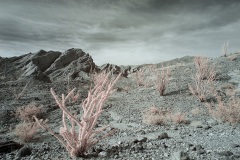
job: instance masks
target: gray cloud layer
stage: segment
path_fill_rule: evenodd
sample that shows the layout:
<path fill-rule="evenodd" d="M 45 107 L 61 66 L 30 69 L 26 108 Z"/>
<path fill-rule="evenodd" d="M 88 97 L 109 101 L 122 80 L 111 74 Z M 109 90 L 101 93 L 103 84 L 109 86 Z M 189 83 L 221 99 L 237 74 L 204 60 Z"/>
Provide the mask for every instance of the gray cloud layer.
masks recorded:
<path fill-rule="evenodd" d="M 240 44 L 239 36 L 240 20 L 239 13 L 240 1 L 236 0 L 140 0 L 40 0 L 0 0 L 0 56 L 10 56 L 19 55 L 31 52 L 35 52 L 41 49 L 48 50 L 58 50 L 63 51 L 72 47 L 81 48 L 93 56 L 95 62 L 100 65 L 108 62 L 118 64 L 132 64 L 155 63 L 186 55 L 198 55 L 219 56 L 221 47 L 224 41 L 229 40 L 230 44 L 230 51 L 238 51 Z"/>

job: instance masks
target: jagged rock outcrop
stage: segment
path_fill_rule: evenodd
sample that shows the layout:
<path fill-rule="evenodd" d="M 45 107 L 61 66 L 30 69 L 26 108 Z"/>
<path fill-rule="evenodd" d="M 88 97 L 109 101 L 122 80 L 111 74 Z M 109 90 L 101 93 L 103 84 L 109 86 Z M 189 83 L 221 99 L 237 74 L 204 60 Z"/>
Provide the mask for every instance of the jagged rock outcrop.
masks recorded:
<path fill-rule="evenodd" d="M 121 68 L 119 66 L 112 64 L 107 63 L 107 64 L 102 65 L 100 68 L 101 71 L 105 70 L 108 71 L 113 71 L 113 74 L 119 74 L 121 72 Z"/>
<path fill-rule="evenodd" d="M 106 64 L 105 64 L 101 66 L 100 65 L 100 70 L 102 71 L 104 70 L 109 71 L 113 71 L 113 74 L 120 74 L 118 73 L 122 72 L 122 76 L 127 77 L 128 75 L 131 71 L 131 66 L 119 66 L 114 64 L 110 64 L 108 63 Z"/>
<path fill-rule="evenodd" d="M 38 70 L 38 71 L 42 71 L 43 72 L 47 70 L 53 63 L 56 59 L 60 57 L 61 53 L 62 52 L 55 52 L 53 51 L 47 52 L 43 50 L 40 50 L 32 59 L 32 63 L 36 65 Z"/>
<path fill-rule="evenodd" d="M 36 79 L 41 81 L 50 83 L 51 81 L 58 80 L 65 80 L 70 78 L 70 80 L 79 79 L 89 79 L 89 74 L 93 71 L 99 72 L 105 70 L 111 70 L 114 74 L 118 74 L 121 72 L 123 77 L 127 77 L 128 75 L 137 71 L 141 68 L 146 66 L 147 64 L 142 65 L 122 66 L 107 63 L 99 67 L 95 65 L 92 58 L 89 54 L 84 52 L 80 49 L 73 48 L 64 52 L 54 51 L 48 51 L 40 50 L 39 52 L 26 54 L 18 57 L 4 58 L 0 57 L 0 78 L 4 78 L 4 80 L 0 79 L 2 81 L 14 80 L 27 77 L 32 76 Z M 193 57 L 187 56 L 182 58 L 178 58 L 173 61 L 168 61 L 157 64 L 156 65 L 157 68 L 164 66 L 176 65 L 178 63 L 189 63 L 193 61 Z M 8 77 L 9 74 L 12 77 Z"/>
<path fill-rule="evenodd" d="M 62 53 L 60 52 L 51 51 L 47 52 L 43 50 L 38 51 L 40 52 L 34 53 L 30 53 L 26 55 L 25 54 L 22 58 L 15 62 L 15 63 L 17 66 L 17 68 L 22 70 L 22 73 L 20 73 L 20 77 L 24 77 L 38 74 L 38 72 L 43 72 L 47 70 Z"/>
<path fill-rule="evenodd" d="M 19 77 L 22 78 L 30 76 L 34 76 L 37 79 L 46 82 L 51 82 L 52 80 L 61 79 L 65 79 L 69 76 L 73 79 L 90 72 L 91 70 L 96 68 L 97 67 L 93 61 L 92 57 L 87 53 L 83 52 L 81 49 L 77 49 L 73 48 L 62 53 L 57 51 L 48 51 L 40 50 L 39 52 L 35 53 L 31 53 L 22 56 L 14 62 L 16 72 L 18 72 Z"/>
<path fill-rule="evenodd" d="M 46 74 L 50 74 L 57 70 L 61 69 L 66 67 L 71 63 L 78 60 L 79 57 L 83 58 L 83 57 L 85 58 L 89 55 L 87 55 L 80 49 L 69 49 L 58 58 L 56 60 L 51 66 L 47 69 Z"/>
<path fill-rule="evenodd" d="M 122 72 L 123 76 L 126 77 L 130 74 L 131 74 L 138 71 L 141 68 L 143 68 L 147 66 L 148 64 L 139 65 L 123 66 L 119 66 L 114 64 L 110 64 L 108 63 L 99 67 L 101 71 L 104 70 L 109 70 L 113 71 L 114 74 L 120 74 L 118 73 Z M 163 66 L 169 66 L 179 64 L 192 63 L 194 58 L 195 57 L 188 56 L 184 56 L 186 57 L 178 58 L 177 58 L 173 60 L 163 62 L 156 64 L 157 69 L 158 68 L 161 68 Z"/>
<path fill-rule="evenodd" d="M 78 74 L 79 76 L 80 74 L 80 72 L 90 73 L 91 70 L 96 68 L 96 66 L 92 58 L 89 54 L 84 52 L 80 49 L 70 49 L 65 52 L 58 58 L 55 61 L 45 72 L 45 74 L 50 76 L 54 79 L 62 78 L 63 79 L 68 77 L 69 76 L 76 78 Z"/>
<path fill-rule="evenodd" d="M 95 65 L 92 58 L 89 54 L 84 52 L 80 49 L 73 48 L 64 52 L 54 51 L 47 51 L 41 50 L 35 53 L 31 53 L 20 56 L 19 57 L 3 58 L 0 59 L 1 62 L 8 60 L 9 64 L 11 67 L 11 75 L 17 75 L 15 79 L 28 77 L 32 76 L 36 79 L 41 81 L 50 83 L 52 81 L 60 79 L 62 80 L 70 78 L 70 80 L 79 79 L 86 79 L 90 76 L 88 74 L 94 71 L 98 72 L 104 70 L 111 70 L 114 74 L 118 74 L 122 71 L 124 77 L 126 77 L 130 74 L 138 70 L 139 66 L 120 66 L 113 64 L 105 64 L 99 67 Z M 3 72 L 2 70 L 1 74 L 2 76 Z"/>

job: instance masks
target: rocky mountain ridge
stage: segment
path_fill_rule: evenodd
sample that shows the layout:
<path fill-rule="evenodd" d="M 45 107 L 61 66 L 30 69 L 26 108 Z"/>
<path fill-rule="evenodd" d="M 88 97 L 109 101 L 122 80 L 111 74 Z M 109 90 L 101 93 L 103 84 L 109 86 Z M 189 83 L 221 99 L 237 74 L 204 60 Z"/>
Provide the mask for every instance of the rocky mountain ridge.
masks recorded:
<path fill-rule="evenodd" d="M 91 56 L 87 53 L 80 49 L 73 48 L 65 51 L 66 52 L 52 51 L 47 51 L 41 50 L 35 53 L 31 53 L 19 56 L 14 57 L 4 58 L 0 57 L 0 76 L 4 76 L 6 81 L 9 80 L 15 80 L 24 78 L 29 77 L 34 77 L 39 80 L 46 82 L 50 82 L 54 80 L 60 80 L 58 79 L 64 80 L 69 76 L 72 80 L 77 79 L 82 79 L 86 78 L 86 74 L 88 74 L 92 71 L 113 70 L 114 75 L 122 72 L 124 77 L 126 77 L 131 73 L 135 72 L 141 68 L 149 64 L 126 66 L 120 66 L 113 64 L 108 63 L 100 66 L 97 66 L 94 62 Z M 164 65 L 175 65 L 178 63 L 188 63 L 192 61 L 193 57 L 187 56 L 182 58 L 178 58 L 173 61 L 164 62 Z M 163 63 L 159 63 L 158 66 L 161 67 Z"/>

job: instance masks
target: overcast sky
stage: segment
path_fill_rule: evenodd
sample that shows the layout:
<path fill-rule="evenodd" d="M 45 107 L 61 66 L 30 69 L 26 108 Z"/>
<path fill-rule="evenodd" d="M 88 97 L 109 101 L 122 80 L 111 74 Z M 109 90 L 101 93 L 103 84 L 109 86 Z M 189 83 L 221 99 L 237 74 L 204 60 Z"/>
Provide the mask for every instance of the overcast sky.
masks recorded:
<path fill-rule="evenodd" d="M 108 63 L 130 65 L 148 63 L 156 63 L 167 60 L 188 55 L 205 55 L 213 57 L 220 56 L 222 44 L 229 39 L 229 48 L 230 52 L 240 51 L 240 0 L 0 0 L 0 56 L 7 57 L 25 54 L 31 52 L 36 52 L 41 49 L 47 50 L 64 51 L 71 48 L 80 48 L 91 55 L 97 65 Z"/>

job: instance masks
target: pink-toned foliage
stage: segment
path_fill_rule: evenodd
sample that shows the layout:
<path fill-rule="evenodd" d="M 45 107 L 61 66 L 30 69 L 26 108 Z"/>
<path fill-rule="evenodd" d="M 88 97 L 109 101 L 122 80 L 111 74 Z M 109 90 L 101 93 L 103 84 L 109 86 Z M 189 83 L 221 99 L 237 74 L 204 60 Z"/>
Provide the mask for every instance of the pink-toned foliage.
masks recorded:
<path fill-rule="evenodd" d="M 240 98 L 236 96 L 234 92 L 232 92 L 229 98 L 225 103 L 220 96 L 217 96 L 217 100 L 218 104 L 214 107 L 214 104 L 208 104 L 208 108 L 211 115 L 215 118 L 223 122 L 235 123 L 239 123 L 240 121 Z"/>
<path fill-rule="evenodd" d="M 121 74 L 118 75 L 115 79 L 109 80 L 110 72 L 101 78 L 104 78 L 96 84 L 94 88 L 89 90 L 87 98 L 82 102 L 81 106 L 83 110 L 83 114 L 80 120 L 76 114 L 71 114 L 65 105 L 66 100 L 72 96 L 74 89 L 66 96 L 62 95 L 61 99 L 57 96 L 53 89 L 50 90 L 55 100 L 62 111 L 62 127 L 60 127 L 59 132 L 60 136 L 47 126 L 42 123 L 43 121 L 35 117 L 36 122 L 43 128 L 47 130 L 60 141 L 61 144 L 65 147 L 72 157 L 76 156 L 78 157 L 85 156 L 88 150 L 97 143 L 97 142 L 113 133 L 113 130 L 107 133 L 103 132 L 110 126 L 105 126 L 101 128 L 96 128 L 97 120 L 101 114 L 103 110 L 102 110 L 104 103 L 112 92 L 113 87 L 116 82 L 120 78 Z M 69 122 L 70 126 L 66 123 Z"/>
<path fill-rule="evenodd" d="M 156 88 L 158 91 L 161 97 L 162 96 L 163 96 L 167 86 L 169 82 L 171 76 L 170 71 L 169 69 L 165 69 L 162 67 L 160 74 L 158 71 L 156 74 L 156 78 L 154 83 L 155 83 Z"/>
<path fill-rule="evenodd" d="M 163 125 L 167 123 L 168 116 L 170 113 L 169 111 L 162 109 L 159 108 L 153 105 L 153 106 L 148 109 L 145 112 L 144 110 L 143 117 L 143 122 L 147 124 L 154 125 Z"/>
<path fill-rule="evenodd" d="M 201 75 L 196 75 L 194 84 L 188 84 L 188 87 L 191 93 L 194 95 L 202 102 L 206 101 L 210 96 L 212 96 L 215 90 L 214 87 L 214 83 L 213 79 L 210 78 L 206 80 L 202 80 L 200 76 Z"/>
<path fill-rule="evenodd" d="M 39 128 L 40 128 L 37 123 L 33 122 L 24 122 L 22 123 L 21 123 L 17 125 L 16 126 L 14 132 L 15 130 L 15 135 L 20 139 L 25 142 L 29 142 L 33 140 L 34 140 L 34 139 Z"/>
<path fill-rule="evenodd" d="M 172 113 L 169 118 L 171 119 L 171 121 L 177 124 L 183 124 L 187 123 L 186 116 L 184 113 L 180 112 L 175 112 L 177 113 Z"/>
<path fill-rule="evenodd" d="M 188 87 L 191 93 L 194 95 L 202 102 L 206 101 L 215 91 L 214 86 L 215 85 L 216 73 L 214 65 L 211 65 L 209 59 L 208 59 L 204 57 L 197 57 L 193 60 L 195 61 L 196 73 L 196 74 L 194 78 L 194 84 L 188 84 Z"/>
<path fill-rule="evenodd" d="M 195 57 L 194 62 L 195 62 L 195 66 L 197 70 L 196 75 L 199 76 L 200 80 L 201 78 L 202 80 L 212 78 L 210 79 L 215 79 L 216 74 L 214 65 L 211 64 L 209 59 L 204 57 Z"/>
<path fill-rule="evenodd" d="M 92 80 L 94 84 L 95 85 L 103 83 L 107 74 L 106 71 L 101 71 L 103 72 L 97 73 L 98 72 L 93 73 L 92 78 Z M 111 80 L 109 79 L 109 78 L 105 80 L 107 81 Z M 107 83 L 109 82 L 104 82 Z"/>
<path fill-rule="evenodd" d="M 43 106 L 39 105 L 41 106 L 36 106 L 38 105 L 34 102 L 32 102 L 26 106 L 20 107 L 16 109 L 15 115 L 21 119 L 23 121 L 28 121 L 28 122 L 33 120 L 33 116 L 39 117 L 40 115 L 41 117 Z"/>
<path fill-rule="evenodd" d="M 136 72 L 133 74 L 133 77 L 136 82 L 138 86 L 145 86 L 146 84 L 146 79 L 145 70 L 142 68 L 140 69 Z"/>

